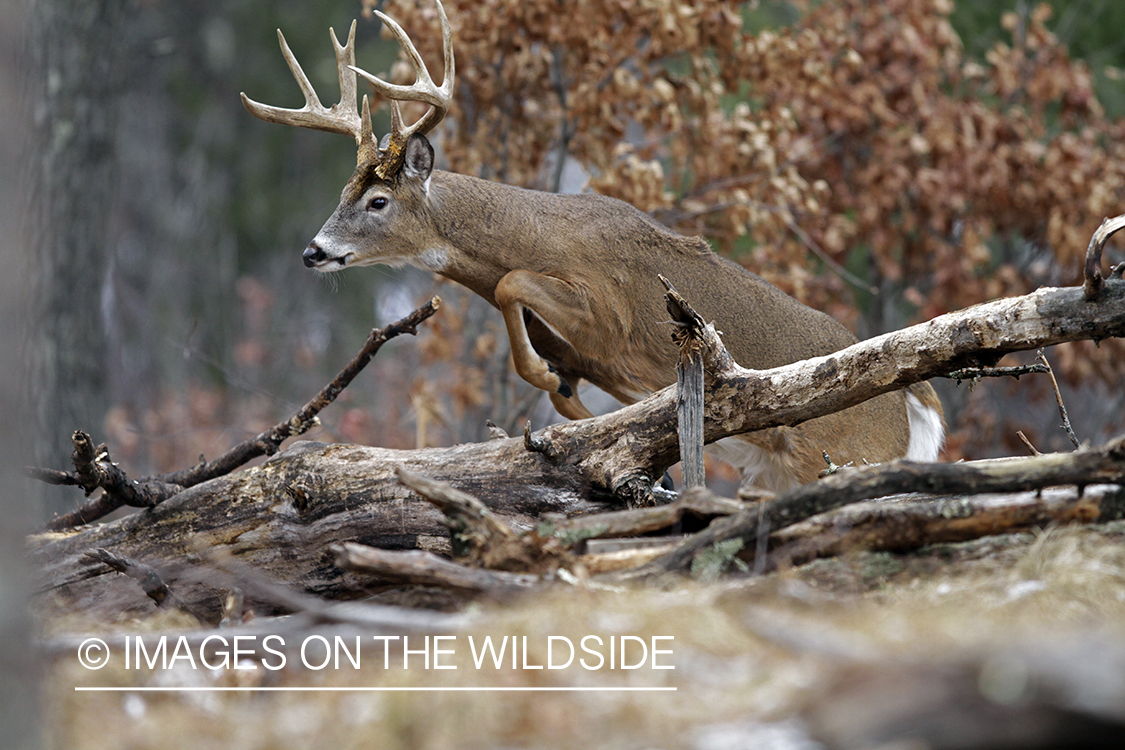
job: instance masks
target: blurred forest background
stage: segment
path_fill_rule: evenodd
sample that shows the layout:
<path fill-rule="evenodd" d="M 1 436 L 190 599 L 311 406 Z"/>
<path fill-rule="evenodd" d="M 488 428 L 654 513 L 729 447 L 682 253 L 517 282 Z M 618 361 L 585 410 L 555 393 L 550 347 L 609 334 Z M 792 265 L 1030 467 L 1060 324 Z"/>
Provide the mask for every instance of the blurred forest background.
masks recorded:
<path fill-rule="evenodd" d="M 682 232 L 706 235 L 716 248 L 867 337 L 994 297 L 1078 282 L 1085 245 L 1102 218 L 1125 211 L 1125 6 L 1112 0 L 1048 2 L 916 0 L 735 3 L 715 0 L 447 0 L 458 70 L 454 109 L 433 138 L 444 168 L 544 190 L 592 190 L 621 197 Z M 261 123 L 241 108 L 239 91 L 270 105 L 299 106 L 301 97 L 278 51 L 274 29 L 281 28 L 326 104 L 338 98 L 328 27 L 343 35 L 362 0 L 199 0 L 37 0 L 29 4 L 22 53 L 27 75 L 23 105 L 31 133 L 22 212 L 28 222 L 26 332 L 22 357 L 33 415 L 35 464 L 66 469 L 73 429 L 87 429 L 132 476 L 186 467 L 290 415 L 348 361 L 371 328 L 389 323 L 437 292 L 447 304 L 419 336 L 389 345 L 307 437 L 405 448 L 484 439 L 486 417 L 515 432 L 530 415 L 538 428 L 554 417 L 547 400 L 513 375 L 500 315 L 464 290 L 421 271 L 377 268 L 345 272 L 327 281 L 304 270 L 299 254 L 334 208 L 356 158 L 349 138 Z M 1042 451 L 1069 448 L 1046 378 L 937 385 L 951 426 L 948 459 L 1024 453 L 1014 433 L 1021 428 Z M 1121 432 L 1125 407 L 1125 347 L 1109 341 L 1068 345 L 1051 351 L 1078 437 L 1095 442 Z M 439 78 L 440 40 L 433 0 L 367 1 L 402 22 Z M 405 79 L 408 71 L 376 20 L 359 20 L 358 65 Z M 47 511 L 69 510 L 77 499 L 72 490 L 50 495 Z M 375 102 L 375 131 L 386 132 L 389 114 Z M 1110 243 L 1107 263 L 1125 260 L 1119 244 Z"/>

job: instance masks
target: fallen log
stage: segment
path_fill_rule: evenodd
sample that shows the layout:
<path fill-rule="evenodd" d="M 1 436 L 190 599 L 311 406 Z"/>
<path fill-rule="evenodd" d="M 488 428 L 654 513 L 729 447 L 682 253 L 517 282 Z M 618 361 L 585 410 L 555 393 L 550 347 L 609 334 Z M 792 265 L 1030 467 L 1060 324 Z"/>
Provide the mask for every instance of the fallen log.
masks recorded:
<path fill-rule="evenodd" d="M 114 522 L 70 534 L 44 534 L 31 539 L 31 555 L 41 590 L 53 592 L 81 609 L 95 606 L 112 593 L 133 608 L 151 606 L 135 586 L 125 588 L 116 577 L 104 581 L 109 566 L 91 563 L 84 553 L 97 547 L 149 564 L 170 560 L 206 567 L 202 552 L 217 548 L 275 578 L 328 597 L 348 597 L 371 591 L 377 582 L 360 580 L 334 566 L 328 545 L 352 541 L 385 549 L 448 549 L 448 533 L 441 513 L 398 483 L 394 472 L 399 466 L 474 495 L 515 530 L 529 528 L 544 513 L 580 514 L 605 510 L 622 503 L 651 504 L 653 482 L 679 457 L 675 387 L 605 416 L 550 426 L 532 435 L 440 449 L 401 451 L 345 445 L 297 444 L 261 466 L 198 484 L 164 502 Z M 1093 301 L 1085 301 L 1081 288 L 1042 289 L 1026 296 L 994 301 L 856 344 L 838 353 L 766 371 L 750 371 L 733 363 L 713 330 L 703 329 L 700 349 L 708 376 L 704 431 L 706 441 L 778 425 L 793 425 L 960 367 L 993 362 L 1005 353 L 1080 339 L 1125 336 L 1125 281 L 1110 278 Z M 182 599 L 195 609 L 218 612 L 222 592 L 213 586 L 170 581 Z M 911 490 L 927 489 L 926 471 L 920 471 Z"/>
<path fill-rule="evenodd" d="M 380 448 L 300 442 L 276 455 L 262 465 L 196 485 L 161 504 L 108 523 L 86 527 L 79 531 L 43 533 L 30 537 L 30 563 L 40 592 L 52 592 L 67 607 L 129 612 L 149 612 L 154 605 L 134 582 L 85 554 L 98 547 L 146 564 L 175 563 L 179 570 L 163 570 L 164 580 L 191 609 L 217 617 L 223 597 L 223 586 L 206 580 L 214 554 L 232 558 L 249 568 L 268 571 L 268 577 L 324 597 L 349 599 L 378 587 L 335 566 L 329 545 L 351 541 L 385 549 L 449 549 L 448 532 L 442 512 L 397 481 L 396 469 L 401 468 L 461 487 L 489 500 L 502 521 L 517 530 L 530 528 L 543 513 L 589 513 L 609 509 L 609 496 L 590 487 L 571 466 L 555 464 L 524 448 L 521 438 L 433 449 L 401 451 Z M 248 591 L 247 606 L 273 605 L 256 599 Z"/>

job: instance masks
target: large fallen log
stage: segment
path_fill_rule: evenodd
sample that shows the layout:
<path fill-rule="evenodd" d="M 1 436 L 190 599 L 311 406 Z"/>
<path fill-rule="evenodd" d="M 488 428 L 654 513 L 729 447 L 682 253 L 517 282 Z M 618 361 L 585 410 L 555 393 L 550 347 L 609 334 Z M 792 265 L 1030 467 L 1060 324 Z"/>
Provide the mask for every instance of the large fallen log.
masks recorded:
<path fill-rule="evenodd" d="M 360 580 L 334 566 L 329 545 L 352 541 L 386 549 L 443 548 L 448 538 L 442 514 L 398 483 L 394 472 L 399 466 L 473 494 L 511 526 L 523 529 L 545 512 L 588 513 L 626 502 L 650 501 L 652 484 L 678 457 L 675 388 L 668 388 L 645 400 L 602 417 L 554 425 L 533 435 L 439 449 L 401 451 L 345 445 L 297 444 L 258 467 L 196 485 L 166 501 L 122 519 L 78 532 L 39 535 L 31 540 L 31 555 L 41 586 L 85 609 L 114 596 L 114 608 L 152 606 L 136 586 L 84 555 L 96 547 L 158 567 L 178 566 L 162 573 L 182 600 L 200 610 L 218 612 L 221 587 L 197 575 L 211 550 L 220 550 L 274 578 L 329 597 L 354 596 L 371 589 L 371 580 Z M 856 344 L 838 353 L 766 371 L 751 371 L 734 364 L 711 329 L 701 349 L 709 376 L 704 429 L 706 441 L 772 426 L 795 424 L 960 367 L 993 362 L 1005 353 L 1076 340 L 1125 336 L 1125 281 L 1110 278 L 1093 301 L 1084 300 L 1082 288 L 1042 289 L 1025 296 L 994 301 Z"/>
<path fill-rule="evenodd" d="M 216 554 L 230 557 L 275 579 L 327 597 L 357 596 L 372 589 L 367 579 L 358 579 L 336 567 L 328 545 L 352 541 L 386 549 L 448 549 L 448 532 L 441 512 L 400 483 L 395 472 L 398 467 L 447 482 L 489 499 L 502 519 L 514 528 L 529 528 L 543 512 L 584 513 L 607 509 L 608 494 L 593 489 L 573 467 L 557 464 L 525 449 L 520 437 L 434 449 L 401 451 L 381 448 L 301 442 L 276 455 L 262 465 L 197 485 L 160 504 L 114 521 L 69 532 L 49 532 L 31 537 L 31 563 L 41 590 L 51 590 L 84 610 L 103 603 L 110 609 L 150 609 L 152 605 L 132 581 L 84 554 L 97 547 L 154 565 L 181 598 L 197 609 L 217 614 L 222 602 L 219 581 L 198 580 Z"/>

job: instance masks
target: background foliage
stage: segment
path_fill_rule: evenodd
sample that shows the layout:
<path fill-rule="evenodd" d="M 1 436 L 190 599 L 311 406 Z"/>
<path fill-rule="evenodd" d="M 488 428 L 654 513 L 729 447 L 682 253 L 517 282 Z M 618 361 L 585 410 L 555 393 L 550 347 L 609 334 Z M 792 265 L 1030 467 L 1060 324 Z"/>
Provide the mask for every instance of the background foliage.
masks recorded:
<path fill-rule="evenodd" d="M 1125 11 L 1111 2 L 1041 4 L 904 0 L 734 3 L 717 0 L 448 0 L 458 69 L 455 106 L 434 140 L 448 169 L 544 190 L 594 190 L 627 200 L 682 232 L 705 234 L 716 248 L 867 337 L 986 299 L 1079 280 L 1081 255 L 1096 224 L 1125 207 L 1124 44 L 1115 32 Z M 349 140 L 260 123 L 241 110 L 239 90 L 270 104 L 297 105 L 300 97 L 277 51 L 273 28 L 280 27 L 326 101 L 337 92 L 327 26 L 343 30 L 360 8 L 351 0 L 320 3 L 242 1 L 184 4 L 147 0 L 104 15 L 118 44 L 102 63 L 117 71 L 116 86 L 91 106 L 104 113 L 108 140 L 86 210 L 103 211 L 68 257 L 43 252 L 38 284 L 50 287 L 53 266 L 90 264 L 81 274 L 91 293 L 40 295 L 32 320 L 70 304 L 95 323 L 88 338 L 100 376 L 58 374 L 56 392 L 98 380 L 87 416 L 42 413 L 40 463 L 65 466 L 70 430 L 92 427 L 132 472 L 179 468 L 285 416 L 345 362 L 370 328 L 394 319 L 437 290 L 449 303 L 430 331 L 388 349 L 313 437 L 406 447 L 482 438 L 485 417 L 516 430 L 528 413 L 541 425 L 550 409 L 512 373 L 499 315 L 469 294 L 420 272 L 379 269 L 346 273 L 325 284 L 301 267 L 299 253 L 331 211 L 355 161 Z M 1042 450 L 1066 447 L 1046 382 L 1027 380 L 967 387 L 939 383 L 953 431 L 948 458 L 1020 452 L 1014 430 L 1023 429 Z M 1098 441 L 1121 427 L 1123 346 L 1115 341 L 1063 346 L 1049 354 L 1065 375 L 1064 390 L 1080 437 Z M 82 89 L 58 98 L 69 68 L 44 51 L 30 85 L 49 106 L 37 108 L 39 194 L 56 175 L 68 134 L 88 116 L 61 106 L 81 100 Z M 384 9 L 407 28 L 436 73 L 442 65 L 432 0 L 387 0 Z M 410 78 L 377 23 L 359 21 L 359 65 Z M 68 31 L 44 8 L 66 9 L 68 2 L 39 3 L 37 39 Z M 50 350 L 32 334 L 29 360 Z M 56 236 L 41 218 L 44 248 Z M 386 128 L 386 108 L 378 108 L 375 129 Z"/>

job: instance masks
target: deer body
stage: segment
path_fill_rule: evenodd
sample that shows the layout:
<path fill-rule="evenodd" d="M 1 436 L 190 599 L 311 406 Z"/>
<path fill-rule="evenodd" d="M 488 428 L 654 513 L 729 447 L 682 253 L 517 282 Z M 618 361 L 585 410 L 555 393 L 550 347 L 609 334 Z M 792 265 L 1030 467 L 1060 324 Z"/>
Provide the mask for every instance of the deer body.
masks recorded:
<path fill-rule="evenodd" d="M 676 347 L 671 341 L 659 275 L 667 277 L 707 321 L 714 321 L 733 357 L 746 368 L 766 369 L 839 350 L 856 341 L 836 320 L 800 303 L 742 267 L 713 253 L 705 241 L 677 234 L 626 203 L 596 194 L 564 195 L 532 191 L 432 169 L 432 150 L 422 136 L 414 136 L 406 151 L 406 161 L 398 180 L 387 182 L 360 168 L 345 189 L 342 203 L 305 252 L 306 265 L 325 271 L 370 264 L 410 264 L 442 275 L 471 289 L 503 313 L 518 374 L 550 395 L 560 414 L 573 419 L 592 416 L 576 394 L 579 381 L 587 380 L 626 404 L 675 382 Z M 907 455 L 910 438 L 906 392 L 885 395 L 844 411 L 791 428 L 780 427 L 720 442 L 712 451 L 742 470 L 746 482 L 778 491 L 815 478 L 824 465 L 822 450 L 838 463 L 888 460 Z"/>
<path fill-rule="evenodd" d="M 796 301 L 751 272 L 713 253 L 705 241 L 677 234 L 626 203 L 599 195 L 563 195 L 527 190 L 433 169 L 433 149 L 422 133 L 442 117 L 450 98 L 453 65 L 449 28 L 440 4 L 448 72 L 441 88 L 434 85 L 403 30 L 380 13 L 414 59 L 420 80 L 412 87 L 395 87 L 354 68 L 354 26 L 347 45 L 340 45 L 333 34 L 342 91 L 341 104 L 323 108 L 282 39 L 282 49 L 307 98 L 303 110 L 283 110 L 243 100 L 250 112 L 264 119 L 352 134 L 359 145 L 358 167 L 343 191 L 340 205 L 303 253 L 305 266 L 326 272 L 368 264 L 416 265 L 463 284 L 502 311 L 518 375 L 548 393 L 558 412 L 572 420 L 592 416 L 576 394 L 580 380 L 587 380 L 627 404 L 675 382 L 676 349 L 667 326 L 660 275 L 669 279 L 706 320 L 714 321 L 734 359 L 747 368 L 766 369 L 837 351 L 856 341 L 836 320 Z M 742 471 L 744 483 L 779 491 L 817 478 L 826 451 L 836 464 L 885 461 L 905 456 L 917 460 L 936 460 L 943 433 L 940 404 L 929 384 L 920 384 L 793 427 L 779 427 L 719 441 L 712 450 Z M 355 103 L 355 73 L 361 74 L 392 100 L 392 132 L 382 146 L 375 146 L 365 97 L 361 112 L 348 111 Z M 402 129 L 396 100 L 415 97 L 435 106 L 418 123 Z"/>

